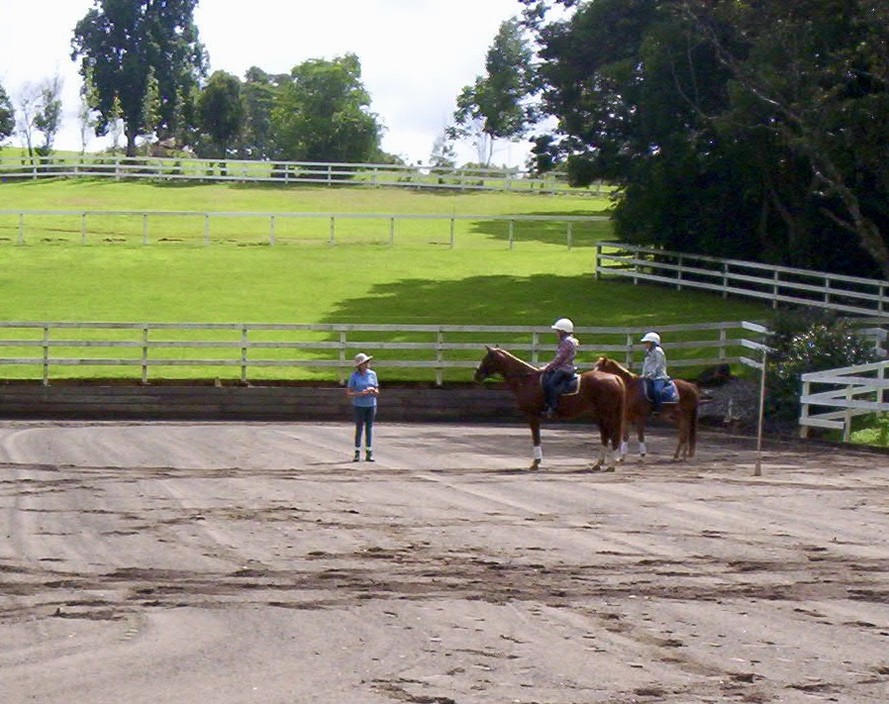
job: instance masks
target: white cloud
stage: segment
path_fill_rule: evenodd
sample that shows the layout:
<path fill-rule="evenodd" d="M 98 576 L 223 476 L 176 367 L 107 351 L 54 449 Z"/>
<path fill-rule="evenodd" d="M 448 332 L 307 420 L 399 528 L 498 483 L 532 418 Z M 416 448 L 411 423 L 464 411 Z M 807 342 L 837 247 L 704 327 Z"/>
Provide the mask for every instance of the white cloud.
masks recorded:
<path fill-rule="evenodd" d="M 329 0 L 316 2 L 288 0 L 201 0 L 194 16 L 210 57 L 211 70 L 224 70 L 242 77 L 248 68 L 255 65 L 269 72 L 288 72 L 295 65 L 312 58 L 330 59 L 351 51 L 361 59 L 363 81 L 371 95 L 371 108 L 386 126 L 382 148 L 412 162 L 427 161 L 434 141 L 448 122 L 459 90 L 484 71 L 484 56 L 502 22 L 522 12 L 518 0 Z M 0 82 L 14 100 L 25 83 L 38 83 L 57 73 L 64 79 L 64 126 L 56 141 L 59 148 L 80 149 L 80 133 L 77 115 L 80 81 L 75 64 L 70 59 L 70 42 L 76 22 L 92 7 L 92 0 L 0 0 Z M 526 155 L 526 145 L 502 145 L 494 161 L 522 165 Z M 459 152 L 461 160 L 477 158 L 469 144 Z M 96 139 L 88 147 L 98 148 Z"/>

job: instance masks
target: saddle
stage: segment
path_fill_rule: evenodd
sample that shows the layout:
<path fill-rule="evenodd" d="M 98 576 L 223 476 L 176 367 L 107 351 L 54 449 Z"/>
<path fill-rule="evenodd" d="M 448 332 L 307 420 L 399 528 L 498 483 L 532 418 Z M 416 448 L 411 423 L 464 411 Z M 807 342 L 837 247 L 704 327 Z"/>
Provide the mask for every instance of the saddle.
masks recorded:
<path fill-rule="evenodd" d="M 581 378 L 579 373 L 575 373 L 570 379 L 562 383 L 557 393 L 561 396 L 571 395 L 575 395 L 580 391 Z M 543 385 L 543 378 L 541 374 L 540 384 Z"/>
<path fill-rule="evenodd" d="M 662 389 L 660 397 L 660 404 L 663 405 L 675 404 L 679 402 L 679 394 L 674 380 L 668 380 Z M 654 404 L 653 379 L 644 378 L 644 384 L 645 394 L 648 401 Z"/>

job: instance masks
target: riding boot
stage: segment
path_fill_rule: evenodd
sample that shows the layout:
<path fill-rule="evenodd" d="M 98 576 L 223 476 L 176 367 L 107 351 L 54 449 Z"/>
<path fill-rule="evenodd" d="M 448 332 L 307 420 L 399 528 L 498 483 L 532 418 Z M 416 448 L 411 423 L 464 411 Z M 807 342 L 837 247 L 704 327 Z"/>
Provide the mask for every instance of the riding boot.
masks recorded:
<path fill-rule="evenodd" d="M 360 460 L 360 450 L 356 450 L 353 457 L 352 461 L 355 462 L 359 462 Z"/>
<path fill-rule="evenodd" d="M 371 451 L 369 448 L 366 452 L 366 458 L 365 458 L 367 462 L 375 462 L 372 449 Z"/>

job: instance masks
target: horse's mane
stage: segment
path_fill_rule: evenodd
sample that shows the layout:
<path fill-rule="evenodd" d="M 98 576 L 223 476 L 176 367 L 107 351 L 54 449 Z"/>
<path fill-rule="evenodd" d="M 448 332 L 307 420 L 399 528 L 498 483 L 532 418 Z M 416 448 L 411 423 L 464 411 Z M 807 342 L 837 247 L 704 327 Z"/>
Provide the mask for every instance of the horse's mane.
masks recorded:
<path fill-rule="evenodd" d="M 609 363 L 617 368 L 619 371 L 628 375 L 635 378 L 636 374 L 616 360 L 603 355 L 600 359 L 602 364 Z"/>
<path fill-rule="evenodd" d="M 530 371 L 538 371 L 537 367 L 523 360 L 505 349 L 498 347 L 492 347 L 490 350 L 510 359 L 526 368 Z"/>

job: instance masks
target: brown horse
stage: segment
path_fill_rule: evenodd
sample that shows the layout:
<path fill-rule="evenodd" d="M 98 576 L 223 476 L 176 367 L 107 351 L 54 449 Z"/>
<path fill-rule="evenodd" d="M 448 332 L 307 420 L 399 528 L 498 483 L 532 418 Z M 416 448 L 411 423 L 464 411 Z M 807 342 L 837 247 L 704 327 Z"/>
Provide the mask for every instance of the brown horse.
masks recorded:
<path fill-rule="evenodd" d="M 617 376 L 596 371 L 589 371 L 580 375 L 580 385 L 576 393 L 569 393 L 561 395 L 557 419 L 570 419 L 586 414 L 591 415 L 599 425 L 601 441 L 599 461 L 592 467 L 595 472 L 605 466 L 605 471 L 614 471 L 614 461 L 619 458 L 619 449 L 623 433 L 625 395 L 624 382 Z M 477 383 L 493 375 L 501 375 L 508 387 L 514 394 L 520 411 L 524 414 L 529 424 L 533 441 L 533 461 L 530 468 L 537 469 L 542 461 L 542 451 L 540 437 L 540 420 L 544 405 L 544 396 L 541 384 L 542 371 L 500 348 L 487 347 L 487 352 L 477 369 L 474 377 Z"/>
<path fill-rule="evenodd" d="M 652 407 L 645 391 L 645 382 L 643 378 L 627 369 L 615 360 L 601 355 L 593 366 L 594 370 L 615 374 L 625 381 L 627 393 L 624 440 L 621 446 L 621 455 L 627 455 L 630 423 L 636 427 L 640 456 L 646 456 L 645 433 L 645 426 Z M 700 393 L 695 383 L 679 379 L 673 379 L 678 391 L 679 401 L 674 404 L 663 404 L 664 416 L 678 426 L 678 442 L 673 459 L 693 457 L 695 452 Z"/>

